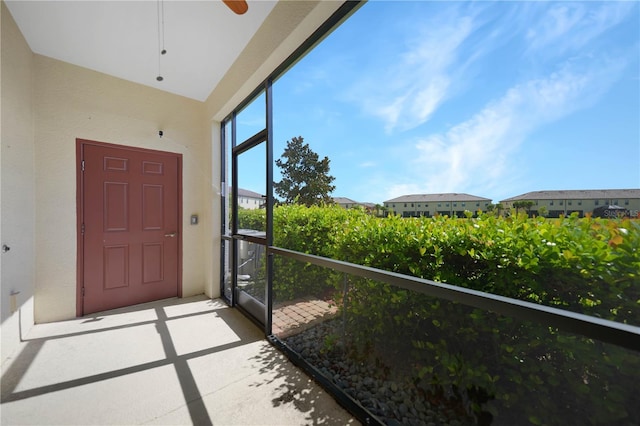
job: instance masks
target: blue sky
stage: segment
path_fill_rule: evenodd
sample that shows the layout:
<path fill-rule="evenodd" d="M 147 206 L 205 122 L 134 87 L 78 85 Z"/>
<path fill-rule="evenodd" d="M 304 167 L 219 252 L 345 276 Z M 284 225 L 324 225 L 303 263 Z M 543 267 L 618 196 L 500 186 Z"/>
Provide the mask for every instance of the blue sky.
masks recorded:
<path fill-rule="evenodd" d="M 301 135 L 316 153 L 331 158 L 331 174 L 336 177 L 334 196 L 348 197 L 357 201 L 379 203 L 404 194 L 462 192 L 490 198 L 495 202 L 530 191 L 560 189 L 640 188 L 640 2 L 521 2 L 371 1 L 366 4 L 274 84 L 274 157 L 278 159 L 289 139 Z M 240 115 L 246 126 L 251 126 L 251 112 Z M 247 179 L 240 186 L 253 186 Z"/>

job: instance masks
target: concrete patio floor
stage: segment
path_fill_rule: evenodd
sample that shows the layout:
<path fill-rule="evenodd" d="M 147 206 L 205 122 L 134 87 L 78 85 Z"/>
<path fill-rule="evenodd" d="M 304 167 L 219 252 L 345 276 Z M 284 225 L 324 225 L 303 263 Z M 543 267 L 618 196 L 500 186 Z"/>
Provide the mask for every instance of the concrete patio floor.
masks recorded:
<path fill-rule="evenodd" d="M 41 425 L 122 425 L 145 424 L 168 425 L 306 425 L 342 425 L 359 423 L 330 396 L 265 340 L 260 330 L 237 310 L 229 308 L 223 301 L 201 297 L 172 299 L 91 315 L 73 320 L 34 326 L 24 338 L 20 348 L 2 367 L 0 421 L 2 425 L 34 424 Z"/>

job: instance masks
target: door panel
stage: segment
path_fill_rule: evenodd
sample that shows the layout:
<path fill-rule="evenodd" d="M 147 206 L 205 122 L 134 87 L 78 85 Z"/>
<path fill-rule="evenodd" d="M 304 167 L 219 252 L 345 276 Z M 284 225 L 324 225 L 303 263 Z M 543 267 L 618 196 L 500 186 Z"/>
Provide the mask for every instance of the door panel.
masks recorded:
<path fill-rule="evenodd" d="M 128 183 L 124 182 L 104 182 L 104 232 L 128 231 Z"/>
<path fill-rule="evenodd" d="M 164 189 L 162 185 L 153 185 L 145 184 L 143 187 L 143 198 L 142 200 L 143 204 L 142 209 L 143 227 L 144 231 L 161 230 L 164 223 L 163 212 L 163 207 L 164 203 L 163 194 Z"/>
<path fill-rule="evenodd" d="M 104 246 L 104 289 L 110 289 L 128 287 L 129 283 L 129 245 L 120 245 L 118 246 Z"/>
<path fill-rule="evenodd" d="M 143 283 L 145 284 L 163 281 L 164 278 L 163 269 L 164 262 L 163 245 L 156 243 L 145 243 L 143 246 Z"/>
<path fill-rule="evenodd" d="M 178 296 L 179 286 L 179 252 L 180 247 L 179 222 L 181 203 L 179 192 L 180 155 L 84 142 L 81 148 L 84 170 L 82 176 L 81 219 L 84 225 L 84 234 L 82 240 L 82 271 L 81 276 L 83 288 L 82 314 L 90 313 L 165 298 Z"/>
<path fill-rule="evenodd" d="M 234 228 L 237 233 L 234 237 L 237 245 L 235 262 L 236 286 L 235 299 L 237 304 L 250 314 L 258 321 L 264 325 L 265 315 L 266 284 L 267 280 L 266 271 L 266 215 L 264 221 L 252 225 L 236 223 Z M 234 153 L 236 169 L 234 175 L 233 187 L 235 210 L 239 211 L 241 207 L 239 188 L 246 189 L 262 194 L 266 194 L 267 185 L 266 180 L 266 140 L 259 140 L 246 150 Z M 264 202 L 259 208 L 265 208 Z"/>

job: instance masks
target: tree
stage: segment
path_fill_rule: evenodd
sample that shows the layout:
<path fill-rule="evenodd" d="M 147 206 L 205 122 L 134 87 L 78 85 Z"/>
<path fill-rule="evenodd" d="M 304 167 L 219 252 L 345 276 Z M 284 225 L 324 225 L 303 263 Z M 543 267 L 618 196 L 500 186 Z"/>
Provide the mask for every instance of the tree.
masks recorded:
<path fill-rule="evenodd" d="M 328 204 L 333 201 L 329 194 L 336 188 L 331 183 L 336 179 L 329 174 L 330 160 L 325 156 L 321 161 L 317 155 L 304 141 L 303 137 L 299 136 L 287 141 L 287 145 L 280 159 L 276 160 L 276 165 L 281 169 L 283 178 L 280 182 L 274 182 L 274 189 L 278 196 L 282 197 L 284 203 L 297 203 L 309 206 L 323 203 Z"/>
<path fill-rule="evenodd" d="M 514 201 L 513 206 L 516 210 L 516 212 L 522 210 L 526 211 L 527 215 L 530 216 L 530 212 L 531 208 L 534 204 L 534 202 L 529 200 L 525 200 L 521 201 Z"/>
<path fill-rule="evenodd" d="M 502 203 L 498 203 L 496 204 L 489 204 L 487 207 L 487 212 L 493 213 L 493 214 L 497 216 L 501 216 L 504 209 L 504 207 Z"/>
<path fill-rule="evenodd" d="M 374 209 L 376 218 L 377 217 L 384 217 L 385 215 L 386 210 L 387 210 L 385 206 L 379 204 L 375 204 Z"/>
<path fill-rule="evenodd" d="M 548 209 L 546 206 L 542 206 L 538 209 L 538 213 L 540 216 L 547 217 L 549 212 L 548 213 Z"/>

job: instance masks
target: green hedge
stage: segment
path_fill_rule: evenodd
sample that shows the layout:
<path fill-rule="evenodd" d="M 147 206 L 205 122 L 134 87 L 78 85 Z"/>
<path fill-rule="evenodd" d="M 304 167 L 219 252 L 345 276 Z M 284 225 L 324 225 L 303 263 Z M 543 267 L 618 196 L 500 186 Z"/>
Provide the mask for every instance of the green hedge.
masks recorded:
<path fill-rule="evenodd" d="M 621 322 L 640 325 L 640 222 L 628 219 L 622 220 L 569 217 L 562 219 L 529 218 L 522 216 L 504 218 L 485 214 L 477 218 L 453 219 L 444 216 L 429 218 L 374 217 L 359 209 L 344 209 L 336 206 L 318 207 L 288 205 L 274 208 L 274 246 L 350 262 L 556 307 Z M 265 210 L 241 210 L 239 214 L 240 228 L 264 230 Z M 287 298 L 305 293 L 312 294 L 306 283 L 295 283 L 292 278 Z"/>
<path fill-rule="evenodd" d="M 347 303 L 348 339 L 353 356 L 393 359 L 393 354 L 401 354 L 402 371 L 427 392 L 440 392 L 458 399 L 465 408 L 481 417 L 490 413 L 502 422 L 509 422 L 595 424 L 631 423 L 640 416 L 634 388 L 640 380 L 640 363 L 638 354 L 556 330 L 429 297 L 368 280 L 351 277 Z M 640 222 L 572 217 L 553 219 L 483 215 L 476 218 L 377 218 L 356 209 L 347 210 L 337 207 L 280 206 L 274 210 L 274 242 L 277 246 L 556 307 L 634 325 L 640 324 Z M 342 275 L 324 269 L 276 258 L 274 290 L 277 301 L 318 294 L 328 287 L 342 288 Z"/>
<path fill-rule="evenodd" d="M 395 216 L 382 219 L 363 214 L 350 216 L 342 225 L 342 229 L 336 236 L 335 252 L 338 258 L 355 263 L 510 297 L 558 307 L 612 320 L 640 324 L 640 222 L 628 220 L 582 219 L 573 216 L 558 220 L 548 220 L 542 217 L 533 219 L 522 216 L 504 218 L 488 215 L 473 219 L 452 219 L 445 217 L 408 219 Z"/>
<path fill-rule="evenodd" d="M 238 212 L 238 217 L 239 229 L 250 229 L 260 231 L 266 231 L 266 210 L 262 209 L 247 209 L 241 208 Z"/>
<path fill-rule="evenodd" d="M 335 257 L 335 238 L 347 221 L 348 216 L 363 214 L 357 210 L 346 210 L 337 206 L 327 206 L 323 207 L 315 206 L 307 207 L 303 205 L 285 205 L 274 208 L 274 245 L 292 250 L 331 258 Z M 301 297 L 322 293 L 325 287 L 332 286 L 336 275 L 331 271 L 308 264 L 302 264 L 278 256 L 274 261 L 275 278 L 274 283 L 274 297 L 276 301 L 285 301 Z M 239 228 L 263 230 L 266 222 L 265 210 L 239 210 Z"/>

